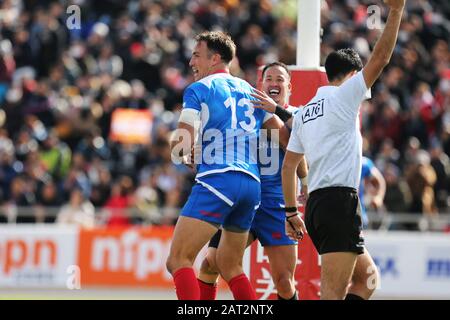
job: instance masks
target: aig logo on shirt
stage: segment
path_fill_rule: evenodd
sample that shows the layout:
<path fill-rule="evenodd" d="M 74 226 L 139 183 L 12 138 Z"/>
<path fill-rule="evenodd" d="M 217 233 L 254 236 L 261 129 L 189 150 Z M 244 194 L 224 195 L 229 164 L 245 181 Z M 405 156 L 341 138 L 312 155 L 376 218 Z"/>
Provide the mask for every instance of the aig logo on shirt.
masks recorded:
<path fill-rule="evenodd" d="M 302 115 L 302 122 L 305 123 L 316 119 L 319 117 L 323 116 L 324 112 L 324 108 L 323 107 L 324 103 L 324 99 L 321 99 L 316 102 L 311 103 L 305 106 L 304 108 L 305 108 Z"/>

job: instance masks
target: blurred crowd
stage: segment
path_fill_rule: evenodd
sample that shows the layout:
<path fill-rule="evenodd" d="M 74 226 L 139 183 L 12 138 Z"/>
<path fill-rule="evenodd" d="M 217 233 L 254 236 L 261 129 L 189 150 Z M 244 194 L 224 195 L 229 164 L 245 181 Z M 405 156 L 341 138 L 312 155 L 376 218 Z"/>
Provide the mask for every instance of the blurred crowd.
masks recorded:
<path fill-rule="evenodd" d="M 183 89 L 193 81 L 188 64 L 196 33 L 205 30 L 228 30 L 237 44 L 237 57 L 232 66 L 232 73 L 255 85 L 257 67 L 278 60 L 291 65 L 296 64 L 296 0 L 223 0 L 219 1 L 195 0 L 99 0 L 95 1 L 3 0 L 0 5 L 0 222 L 48 222 L 75 223 L 88 227 L 98 223 L 109 226 L 140 223 L 173 224 L 190 191 L 193 181 L 193 171 L 171 163 L 168 137 L 175 126 L 181 109 Z M 361 115 L 365 154 L 373 160 L 386 179 L 387 189 L 384 205 L 386 211 L 431 214 L 448 211 L 450 184 L 450 40 L 450 2 L 435 0 L 409 0 L 392 62 L 372 90 L 372 99 L 363 103 Z M 380 31 L 367 28 L 367 6 L 382 3 L 378 0 L 328 0 L 322 2 L 322 62 L 331 50 L 353 46 L 366 61 Z M 150 143 L 145 145 L 120 143 L 110 138 L 112 112 L 118 108 L 150 110 L 154 117 Z M 69 28 L 67 7 L 74 3 L 80 7 L 80 28 Z M 385 10 L 381 10 L 382 18 L 386 16 Z"/>

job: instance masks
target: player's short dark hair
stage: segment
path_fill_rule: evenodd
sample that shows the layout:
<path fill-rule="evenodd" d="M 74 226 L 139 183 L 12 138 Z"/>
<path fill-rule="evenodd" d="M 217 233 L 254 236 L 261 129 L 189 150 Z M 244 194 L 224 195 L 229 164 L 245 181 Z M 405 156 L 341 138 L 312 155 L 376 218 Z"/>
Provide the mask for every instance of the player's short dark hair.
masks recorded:
<path fill-rule="evenodd" d="M 349 73 L 353 71 L 360 71 L 363 67 L 362 61 L 358 54 L 355 50 L 350 48 L 346 48 L 330 53 L 326 59 L 325 64 L 326 73 L 329 81 L 333 81 L 342 77 L 345 77 Z"/>
<path fill-rule="evenodd" d="M 267 70 L 272 67 L 278 66 L 286 70 L 287 74 L 289 75 L 289 79 L 291 78 L 291 74 L 290 70 L 289 70 L 287 65 L 281 62 L 273 62 L 264 66 L 263 70 L 262 71 L 262 78 L 264 78 L 264 76 Z"/>
<path fill-rule="evenodd" d="M 236 50 L 236 46 L 234 42 L 229 35 L 223 32 L 219 31 L 206 31 L 196 36 L 195 39 L 198 42 L 204 41 L 206 43 L 209 50 L 220 55 L 222 60 L 226 63 L 229 63 L 235 56 Z"/>

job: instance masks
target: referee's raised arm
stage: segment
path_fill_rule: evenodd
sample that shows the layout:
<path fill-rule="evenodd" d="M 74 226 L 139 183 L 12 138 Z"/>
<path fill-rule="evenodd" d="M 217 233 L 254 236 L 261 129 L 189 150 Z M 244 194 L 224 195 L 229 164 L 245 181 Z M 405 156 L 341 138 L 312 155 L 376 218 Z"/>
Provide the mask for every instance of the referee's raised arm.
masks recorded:
<path fill-rule="evenodd" d="M 390 9 L 387 21 L 385 27 L 381 36 L 378 40 L 370 57 L 369 60 L 363 69 L 363 75 L 367 88 L 370 88 L 378 78 L 384 68 L 389 62 L 396 44 L 399 29 L 406 0 L 385 0 L 384 2 L 388 5 Z"/>

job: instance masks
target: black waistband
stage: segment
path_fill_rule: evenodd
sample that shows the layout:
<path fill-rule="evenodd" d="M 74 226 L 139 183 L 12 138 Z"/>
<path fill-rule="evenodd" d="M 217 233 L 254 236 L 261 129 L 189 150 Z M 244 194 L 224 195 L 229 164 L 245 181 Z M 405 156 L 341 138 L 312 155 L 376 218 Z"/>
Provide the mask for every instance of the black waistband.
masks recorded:
<path fill-rule="evenodd" d="M 317 189 L 311 192 L 310 195 L 317 195 L 322 194 L 327 192 L 336 191 L 345 191 L 350 192 L 357 193 L 357 191 L 356 189 L 351 187 L 338 186 L 334 186 L 332 187 L 328 187 Z"/>

